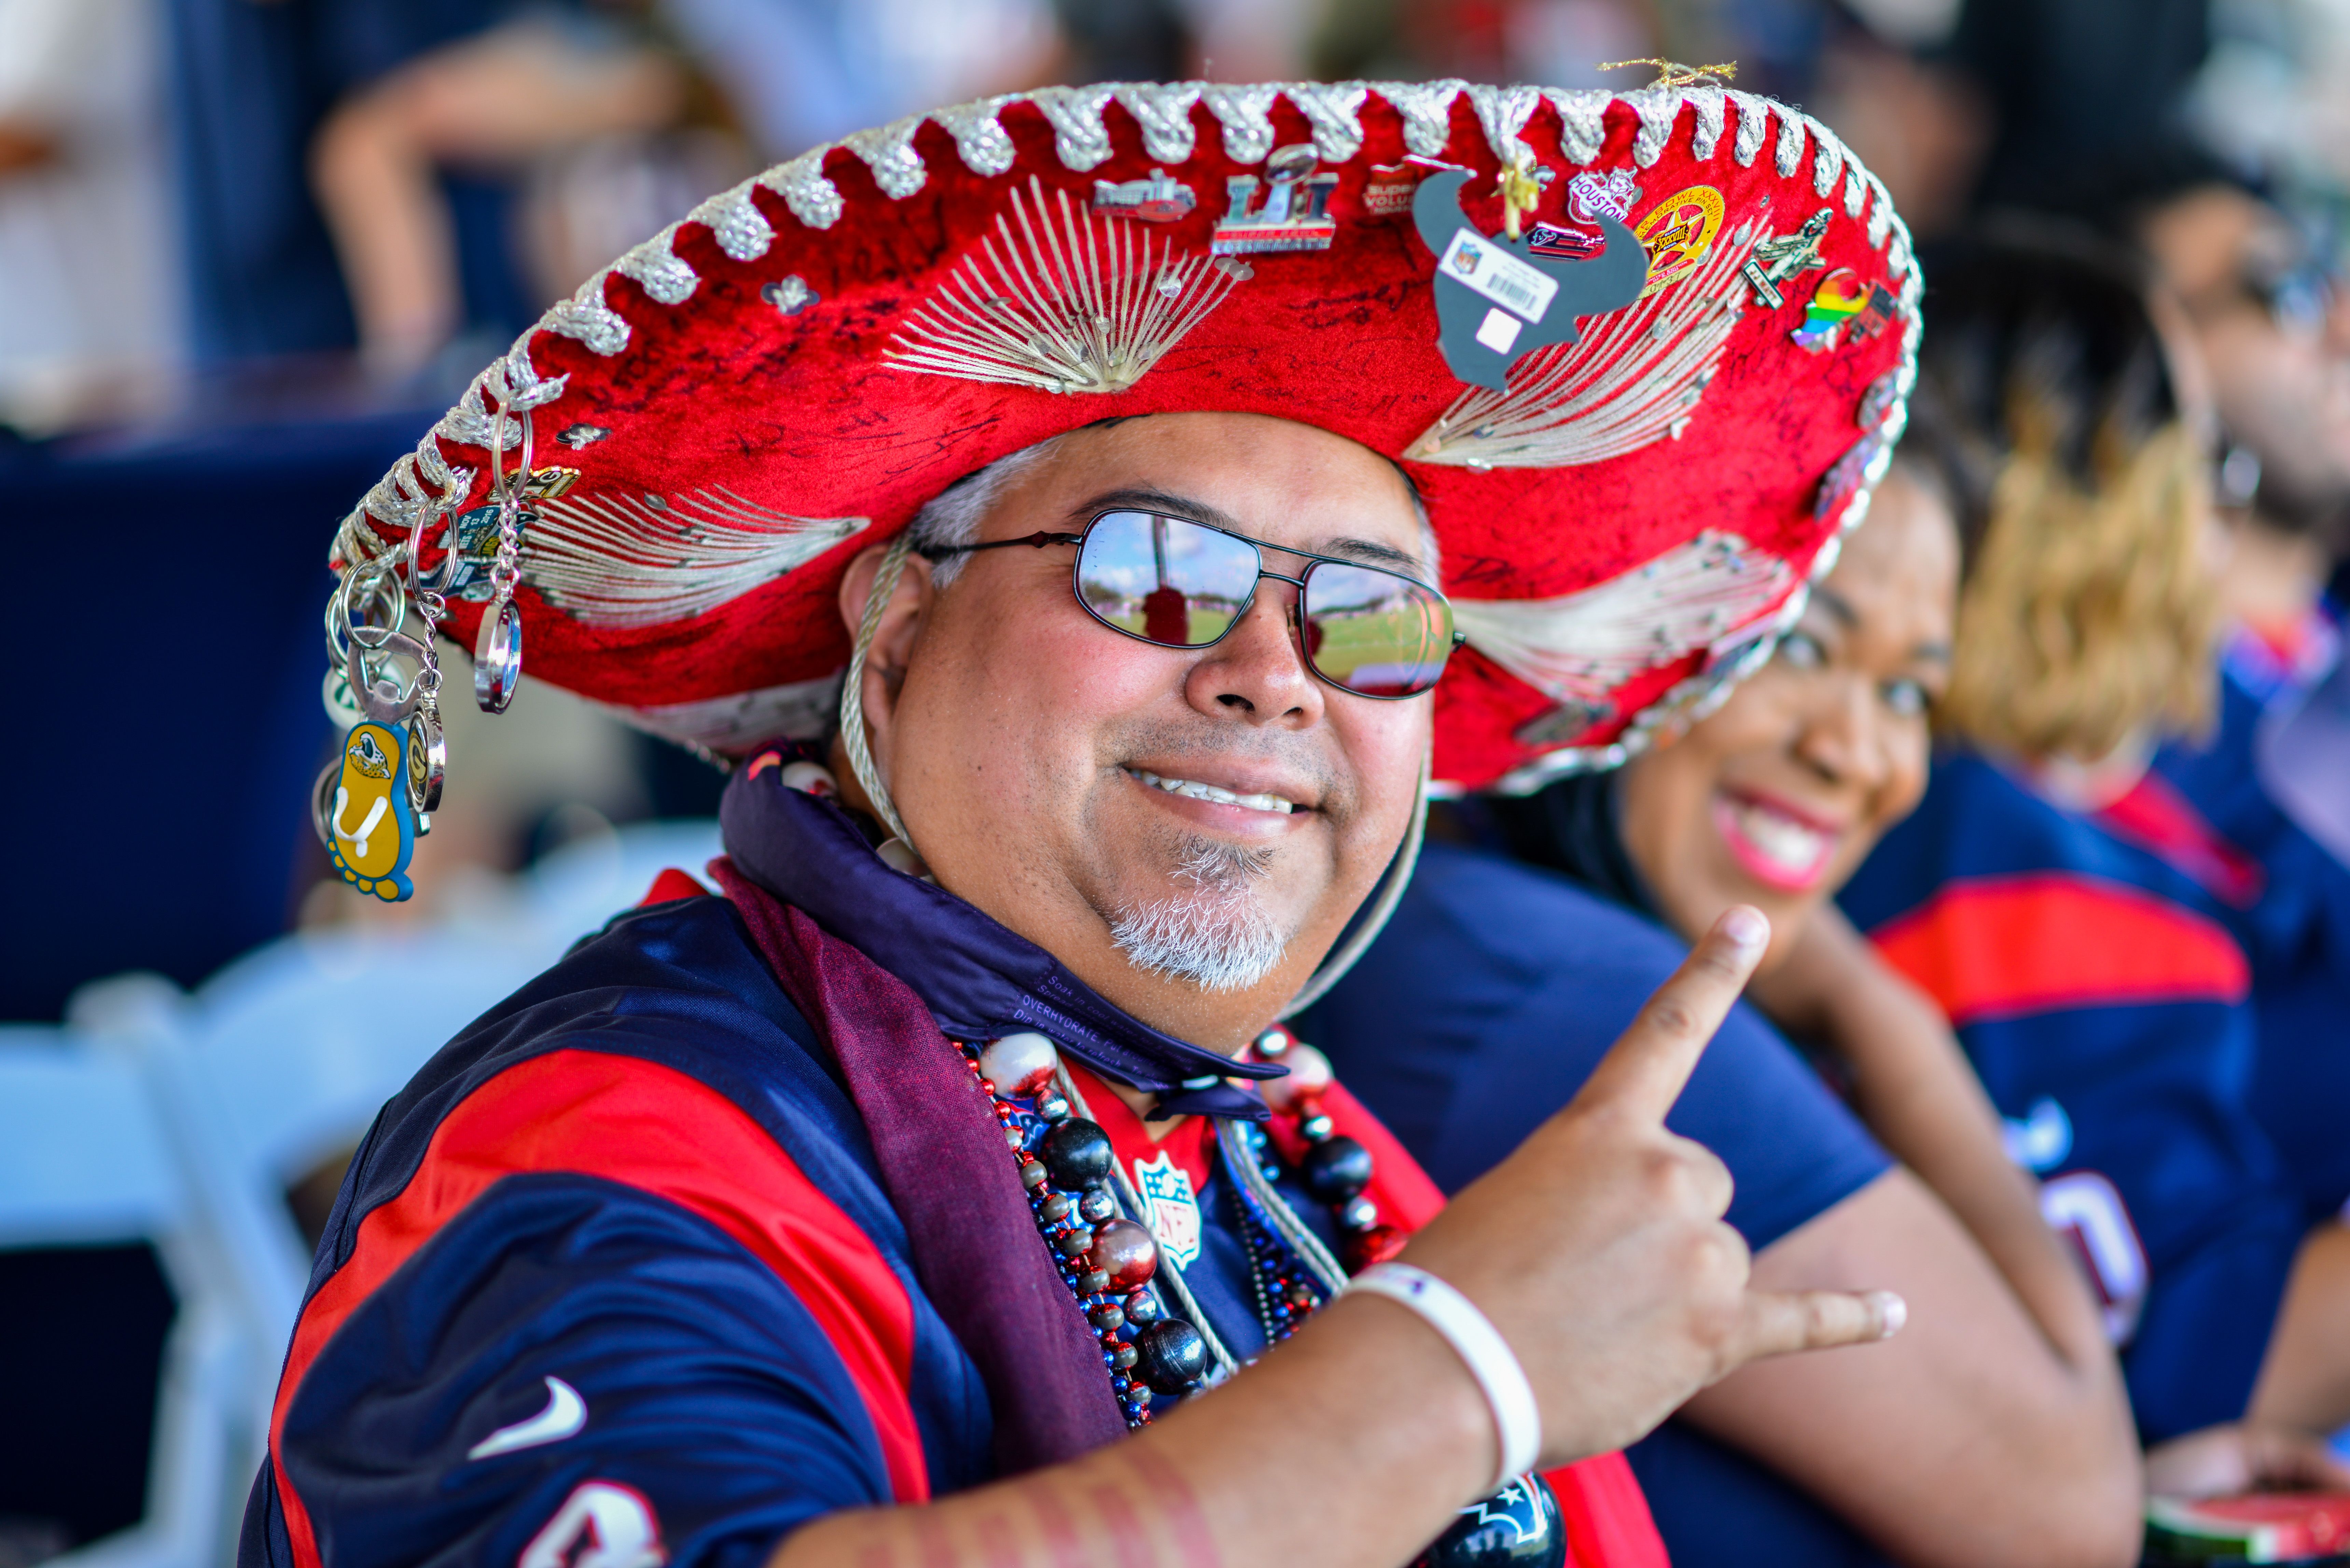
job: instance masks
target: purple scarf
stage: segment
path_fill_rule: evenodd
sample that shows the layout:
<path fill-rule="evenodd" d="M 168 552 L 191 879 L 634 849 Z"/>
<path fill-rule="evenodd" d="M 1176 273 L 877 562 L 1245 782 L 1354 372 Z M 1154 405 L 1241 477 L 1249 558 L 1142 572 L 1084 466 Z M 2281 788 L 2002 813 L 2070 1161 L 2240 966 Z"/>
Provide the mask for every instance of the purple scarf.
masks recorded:
<path fill-rule="evenodd" d="M 785 786 L 772 766 L 754 778 L 739 770 L 726 790 L 720 813 L 728 856 L 710 867 L 784 991 L 831 1049 L 869 1135 L 883 1182 L 908 1234 L 914 1270 L 926 1293 L 973 1362 L 991 1397 L 997 1470 L 1009 1475 L 1072 1459 L 1125 1432 L 1094 1335 L 1051 1261 L 994 1116 L 960 1054 L 941 1033 L 983 1039 L 1035 1027 L 1094 1070 L 1149 1089 L 1177 1090 L 1183 1077 L 1228 1073 L 1270 1077 L 1282 1070 L 1246 1067 L 1149 1029 L 1110 1005 L 1050 957 L 959 898 L 887 867 L 837 807 Z M 1214 1088 L 1162 1096 L 1162 1109 L 1264 1116 L 1263 1102 L 1218 1078 Z"/>

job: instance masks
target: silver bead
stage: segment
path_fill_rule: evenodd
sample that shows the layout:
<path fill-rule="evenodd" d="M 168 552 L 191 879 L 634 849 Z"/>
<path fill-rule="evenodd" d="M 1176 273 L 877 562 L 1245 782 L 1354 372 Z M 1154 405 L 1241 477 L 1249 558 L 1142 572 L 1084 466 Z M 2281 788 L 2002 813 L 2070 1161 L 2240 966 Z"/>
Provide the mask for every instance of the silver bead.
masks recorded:
<path fill-rule="evenodd" d="M 1078 1202 L 1078 1213 L 1089 1222 L 1098 1223 L 1112 1218 L 1117 1212 L 1116 1202 L 1108 1189 L 1104 1187 L 1097 1187 L 1087 1190 Z"/>
<path fill-rule="evenodd" d="M 1333 1135 L 1335 1122 L 1326 1114 L 1318 1114 L 1301 1121 L 1299 1129 L 1302 1136 L 1310 1142 L 1320 1142 Z"/>
<path fill-rule="evenodd" d="M 1338 1216 L 1341 1224 L 1349 1231 L 1367 1231 L 1378 1222 L 1378 1214 L 1376 1204 L 1368 1198 L 1358 1195 L 1341 1207 Z"/>
<path fill-rule="evenodd" d="M 1018 1032 L 991 1042 L 981 1051 L 980 1064 L 983 1075 L 995 1085 L 999 1094 L 1025 1098 L 1045 1088 L 1058 1066 L 1057 1050 L 1049 1039 L 1035 1032 Z"/>
<path fill-rule="evenodd" d="M 1073 1112 L 1068 1101 L 1056 1094 L 1048 1093 L 1036 1101 L 1036 1115 L 1048 1123 L 1056 1124 L 1068 1118 Z"/>

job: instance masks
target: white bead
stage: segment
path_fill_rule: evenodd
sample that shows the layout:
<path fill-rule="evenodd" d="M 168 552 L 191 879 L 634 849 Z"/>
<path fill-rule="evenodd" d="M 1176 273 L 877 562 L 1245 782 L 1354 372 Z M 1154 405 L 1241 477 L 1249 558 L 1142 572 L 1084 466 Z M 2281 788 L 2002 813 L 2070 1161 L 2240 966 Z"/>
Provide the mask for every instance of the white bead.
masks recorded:
<path fill-rule="evenodd" d="M 787 787 L 821 798 L 836 798 L 838 794 L 837 780 L 827 769 L 815 763 L 803 760 L 792 763 L 785 766 L 780 775 L 781 782 Z"/>
<path fill-rule="evenodd" d="M 1265 1100 L 1274 1109 L 1286 1109 L 1296 1096 L 1326 1090 L 1334 1080 L 1334 1072 L 1326 1055 L 1315 1048 L 1301 1042 L 1293 1044 L 1281 1061 L 1290 1071 L 1286 1077 L 1264 1081 L 1261 1086 Z"/>
<path fill-rule="evenodd" d="M 1033 1032 L 1022 1032 L 1005 1035 L 986 1044 L 979 1059 L 982 1075 L 995 1085 L 998 1094 L 1025 1097 L 1034 1094 L 1049 1083 L 1058 1067 L 1057 1049 L 1047 1037 Z"/>

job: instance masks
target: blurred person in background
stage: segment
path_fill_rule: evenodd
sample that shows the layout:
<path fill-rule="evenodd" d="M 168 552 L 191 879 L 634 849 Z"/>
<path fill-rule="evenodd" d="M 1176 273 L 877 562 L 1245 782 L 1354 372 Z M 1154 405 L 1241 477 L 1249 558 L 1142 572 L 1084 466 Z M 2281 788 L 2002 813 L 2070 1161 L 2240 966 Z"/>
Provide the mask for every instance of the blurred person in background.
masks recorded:
<path fill-rule="evenodd" d="M 157 6 L 149 0 L 0 0 L 0 424 L 35 434 L 156 404 L 183 359 L 181 301 L 169 262 L 172 246 L 164 175 Z"/>
<path fill-rule="evenodd" d="M 2340 1032 L 2350 993 L 2350 777 L 2345 768 L 2343 606 L 2335 590 L 2350 535 L 2350 311 L 2306 230 L 2270 200 L 2189 160 L 2169 160 L 2128 202 L 2133 227 L 2183 301 L 2199 351 L 2209 365 L 2224 447 L 2219 483 L 2230 546 L 2220 590 L 2225 618 L 2219 728 L 2207 742 L 2168 748 L 2158 765 L 2220 834 L 2230 853 L 2210 862 L 2234 874 L 2210 879 L 2251 957 L 2262 1040 L 2251 1105 L 2287 1161 L 2313 1222 L 2350 1200 L 2350 1154 L 2339 1134 L 2339 1106 L 2350 1102 L 2350 1054 Z"/>
<path fill-rule="evenodd" d="M 2134 1560 L 2138 1536 L 2137 1459 L 2119 1375 L 2083 1280 L 2039 1215 L 2033 1183 L 2004 1158 L 2000 1122 L 1933 1006 L 1883 967 L 1826 902 L 1886 828 L 1915 806 L 1926 784 L 1929 704 L 1947 680 L 1960 554 L 1950 500 L 1932 461 L 1904 454 L 1774 659 L 1689 733 L 1610 774 L 1576 774 L 1526 798 L 1476 798 L 1449 811 L 1398 914 L 1366 960 L 1305 1022 L 1346 1080 L 1449 1189 L 1477 1178 L 1575 1093 L 1622 1023 L 1727 907 L 1748 902 L 1770 914 L 1774 936 L 1749 996 L 1835 1058 L 1860 1124 L 1753 1006 L 1736 1008 L 1676 1109 L 1673 1127 L 1721 1156 L 1737 1183 L 1729 1218 L 1756 1251 L 1756 1274 L 1795 1287 L 1852 1275 L 1893 1280 L 1919 1306 L 1908 1340 L 1860 1357 L 1757 1368 L 1716 1385 L 1628 1453 L 1673 1560 L 1683 1567 L 1863 1564 L 2121 1564 Z"/>
<path fill-rule="evenodd" d="M 692 88 L 686 70 L 636 16 L 613 5 L 537 9 L 411 58 L 346 95 L 320 125 L 310 149 L 310 174 L 349 292 L 363 360 L 382 378 L 399 381 L 428 365 L 464 324 L 464 304 L 448 203 L 437 179 L 442 168 L 509 173 L 546 154 L 608 137 L 666 129 L 684 117 Z"/>
<path fill-rule="evenodd" d="M 2010 1152 L 2043 1178 L 2042 1210 L 2077 1244 L 2121 1356 L 2154 1491 L 2193 1496 L 2350 1480 L 2322 1439 L 2350 1415 L 2350 1353 L 2338 1322 L 2350 1304 L 2330 1265 L 2350 1238 L 2338 1225 L 2310 1226 L 2243 1095 L 2256 1044 L 2246 961 L 2206 884 L 2212 840 L 2194 811 L 2147 766 L 2159 742 L 2209 723 L 2219 609 L 2206 449 L 2209 415 L 2185 327 L 2160 328 L 2161 298 L 2129 255 L 2081 231 L 2015 223 L 1932 262 L 1921 399 L 1957 431 L 1967 560 L 1951 680 L 1936 716 L 1950 742 L 1918 812 L 1889 834 L 1840 897 L 1887 960 L 1940 1003 L 2009 1128 Z"/>

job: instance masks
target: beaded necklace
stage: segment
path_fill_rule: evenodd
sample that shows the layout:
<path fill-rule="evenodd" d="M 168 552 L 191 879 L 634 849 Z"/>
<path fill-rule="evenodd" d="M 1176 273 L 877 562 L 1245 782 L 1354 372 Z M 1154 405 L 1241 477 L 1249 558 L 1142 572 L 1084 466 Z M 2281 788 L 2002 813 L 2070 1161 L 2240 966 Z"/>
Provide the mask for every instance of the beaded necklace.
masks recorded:
<path fill-rule="evenodd" d="M 1236 1367 L 1170 1258 L 1163 1271 L 1158 1242 L 1137 1217 L 1148 1212 L 1123 1177 L 1109 1134 L 1089 1116 L 1051 1041 L 1037 1033 L 1023 1033 L 958 1046 L 1005 1136 L 1038 1225 L 1071 1294 L 1097 1336 L 1113 1394 L 1130 1431 L 1151 1425 L 1154 1397 L 1190 1396 Z M 1268 1345 L 1286 1339 L 1356 1272 L 1396 1254 L 1407 1238 L 1383 1222 L 1367 1190 L 1373 1173 L 1373 1158 L 1359 1141 L 1338 1133 L 1321 1102 L 1333 1079 L 1326 1059 L 1276 1025 L 1253 1043 L 1259 1058 L 1286 1064 L 1292 1074 L 1264 1085 L 1274 1137 L 1251 1123 L 1222 1117 L 1215 1122 L 1216 1156 L 1249 1259 L 1253 1299 Z M 1416 1568 L 1565 1568 L 1566 1545 L 1557 1503 L 1541 1478 L 1526 1476 L 1462 1510 L 1450 1529 L 1416 1559 Z M 1337 1223 L 1343 1267 L 1302 1223 L 1276 1189 L 1292 1173 L 1313 1197 L 1329 1206 Z"/>
<path fill-rule="evenodd" d="M 962 1054 L 1004 1133 L 1045 1241 L 1052 1248 L 1065 1284 L 1098 1338 L 1112 1389 L 1130 1429 L 1149 1425 L 1153 1397 L 1188 1395 L 1235 1366 L 1182 1282 L 1180 1265 L 1160 1269 L 1161 1251 L 1138 1217 L 1146 1212 L 1119 1171 L 1109 1137 L 1097 1123 L 1079 1114 L 1055 1047 L 1042 1035 L 1024 1032 L 988 1042 L 961 1042 Z M 1326 1059 L 1276 1025 L 1253 1043 L 1258 1058 L 1291 1065 L 1288 1092 L 1267 1099 L 1302 1154 L 1294 1172 L 1310 1194 L 1332 1208 L 1349 1267 L 1343 1270 L 1298 1220 L 1275 1188 L 1287 1173 L 1275 1142 L 1251 1123 L 1219 1118 L 1214 1141 L 1251 1264 L 1253 1292 L 1268 1345 L 1284 1339 L 1343 1285 L 1346 1275 L 1401 1249 L 1402 1232 L 1378 1223 L 1377 1206 L 1363 1193 L 1372 1176 L 1372 1158 L 1358 1141 L 1337 1134 L 1320 1100 L 1332 1077 Z"/>

